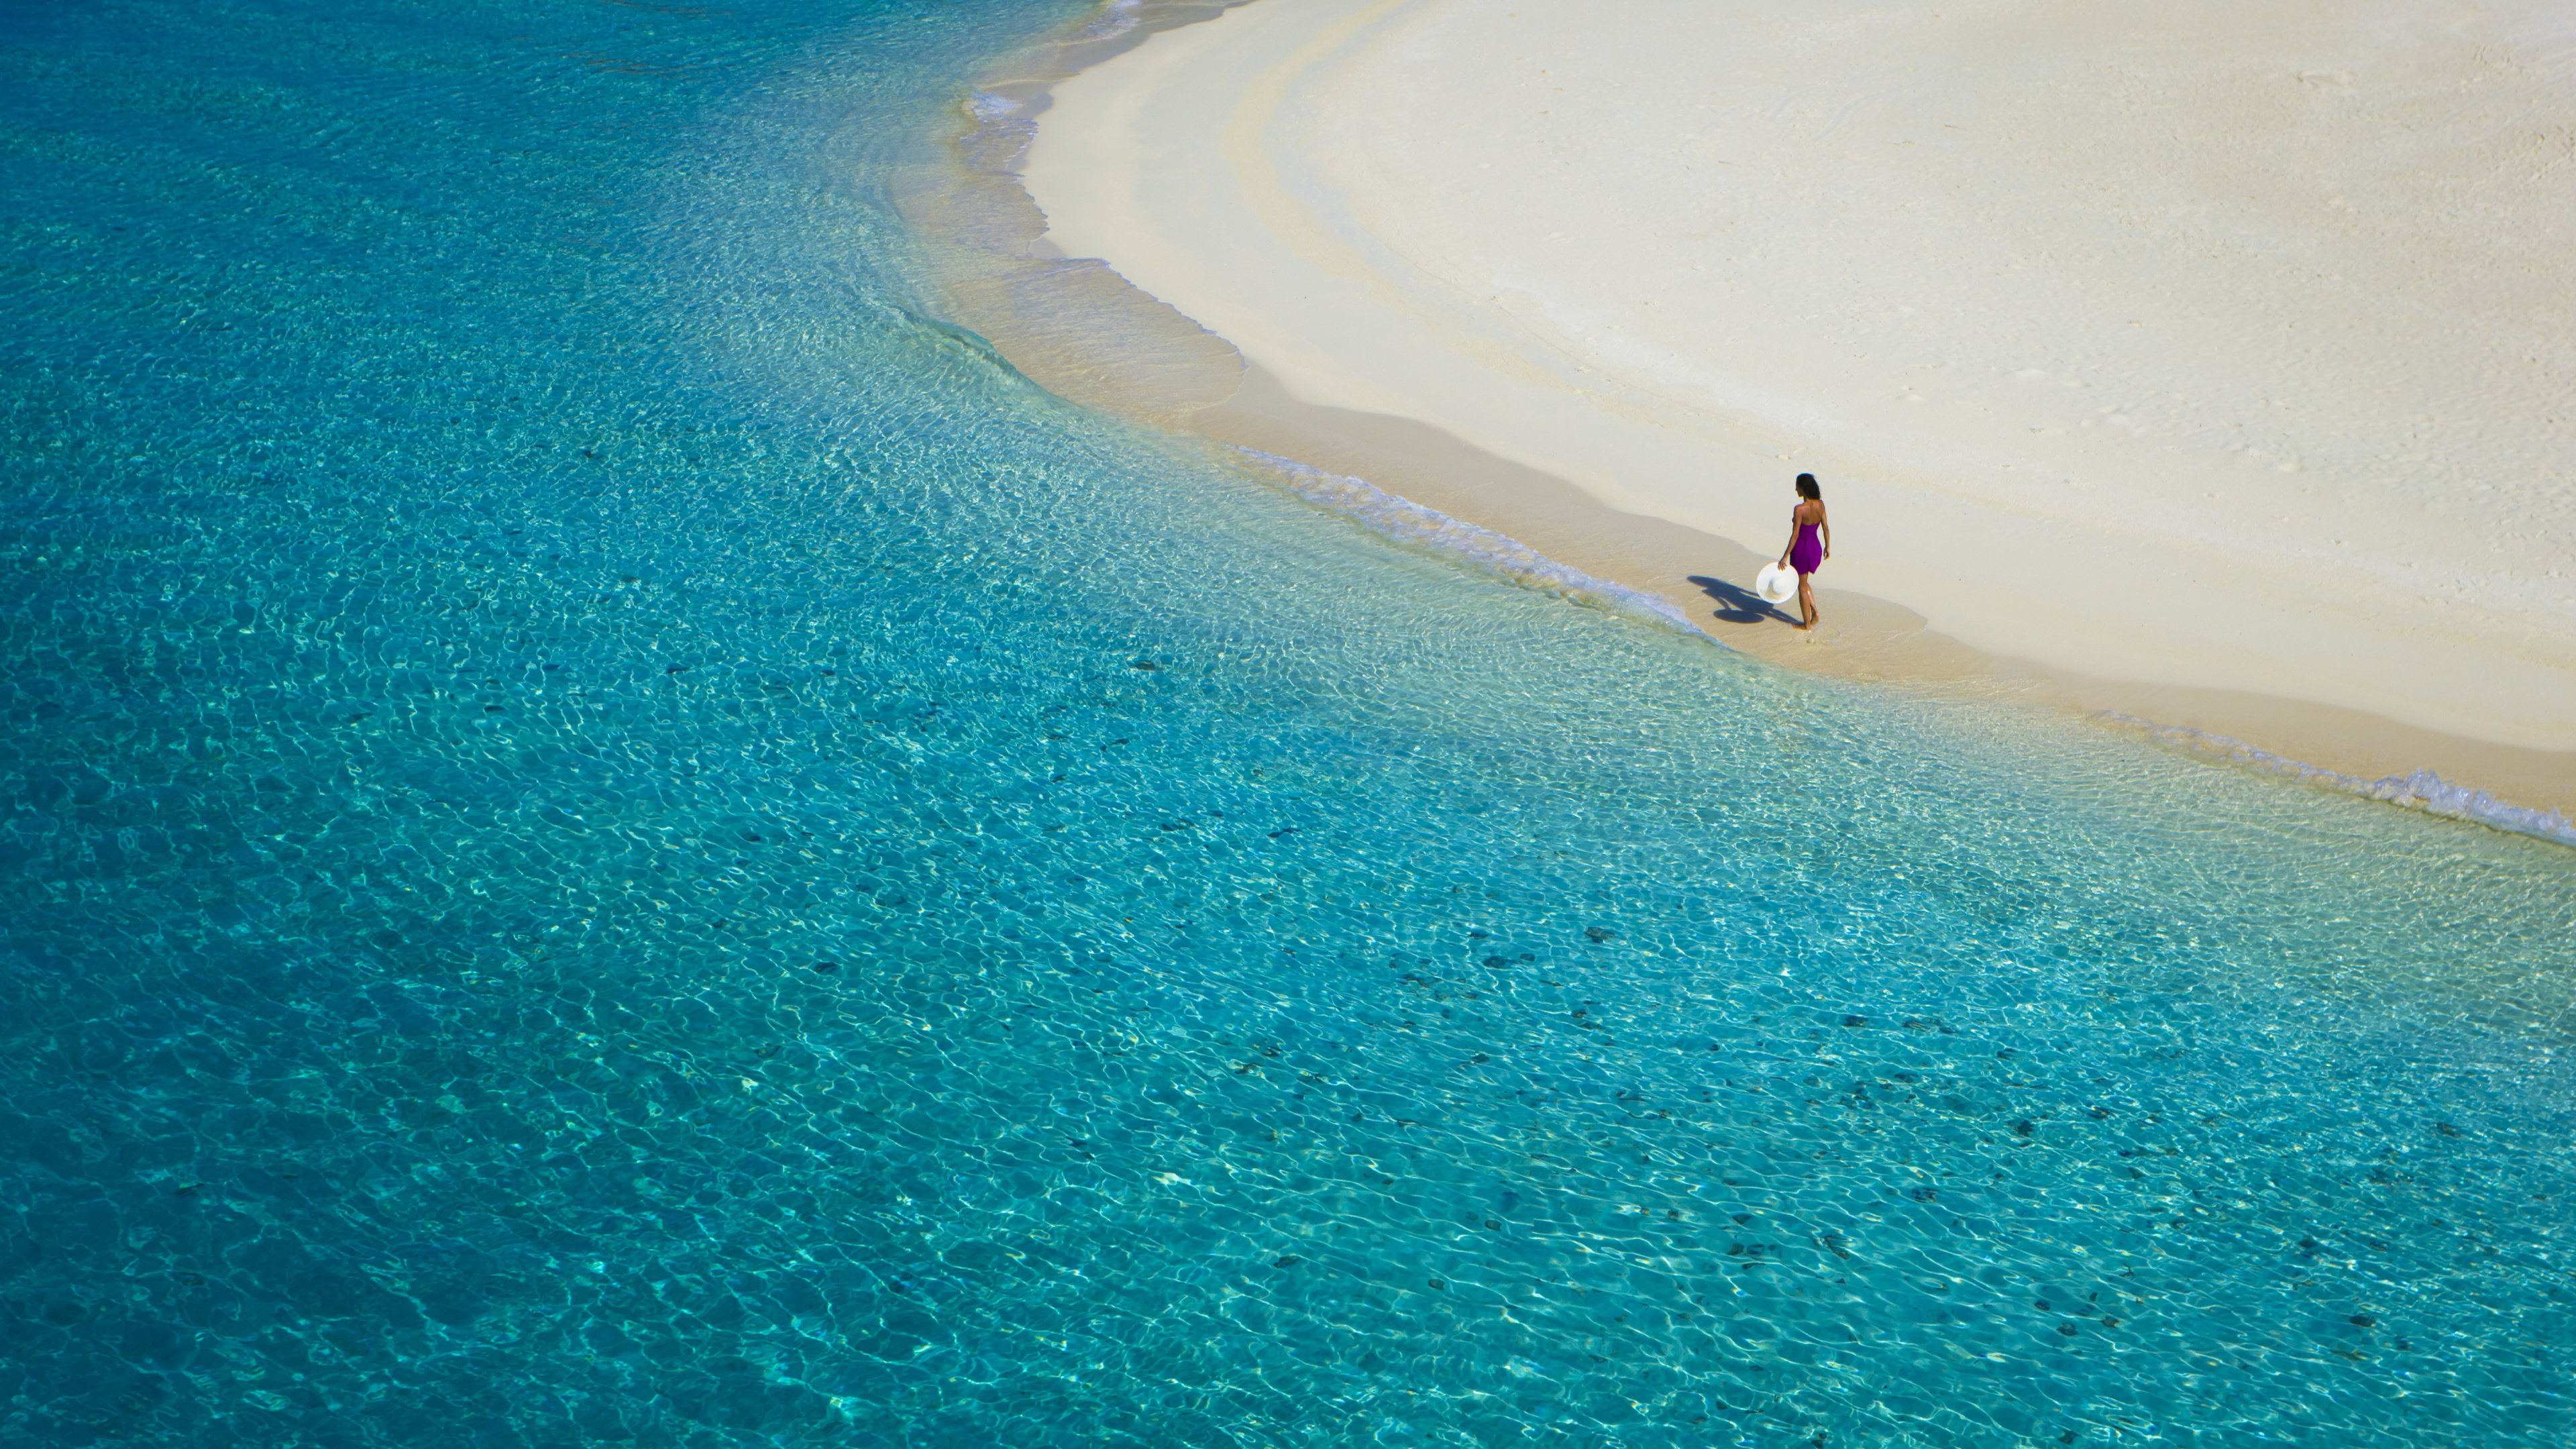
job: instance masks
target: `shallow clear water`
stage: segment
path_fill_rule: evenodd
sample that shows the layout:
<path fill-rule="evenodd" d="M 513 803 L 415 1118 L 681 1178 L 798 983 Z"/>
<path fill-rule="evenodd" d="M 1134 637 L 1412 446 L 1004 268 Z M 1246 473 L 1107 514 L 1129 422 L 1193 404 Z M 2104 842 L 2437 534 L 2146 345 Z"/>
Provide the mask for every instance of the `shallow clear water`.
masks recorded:
<path fill-rule="evenodd" d="M 888 200 L 937 161 L 924 139 L 983 59 L 1073 13 L 1064 7 L 275 4 L 28 5 L 0 11 L 6 457 L 0 955 L 0 1440 L 32 1444 L 2561 1444 L 2571 1439 L 2568 1245 L 2576 854 L 2215 767 L 2076 725 L 1778 675 L 1689 639 L 1399 549 L 1206 459 L 1054 403 L 933 316 Z"/>

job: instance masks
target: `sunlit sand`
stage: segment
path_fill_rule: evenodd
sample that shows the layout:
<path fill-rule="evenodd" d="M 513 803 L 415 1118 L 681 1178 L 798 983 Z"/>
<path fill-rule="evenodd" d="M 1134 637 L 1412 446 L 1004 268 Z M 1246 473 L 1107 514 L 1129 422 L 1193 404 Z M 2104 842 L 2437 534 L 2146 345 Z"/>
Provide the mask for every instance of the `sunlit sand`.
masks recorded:
<path fill-rule="evenodd" d="M 2576 746 L 2576 32 L 2562 7 L 2506 6 L 1981 4 L 1924 9 L 1647 3 L 1607 8 L 1481 0 L 1266 0 L 1170 33 L 1056 87 L 1025 172 L 1062 253 L 1094 257 L 1226 340 L 1293 401 L 1426 424 L 1511 464 L 1566 480 L 1606 507 L 1774 554 L 1800 469 L 1823 476 L 1839 538 L 1824 584 L 1898 604 L 1973 649 L 2101 679 L 2279 697 L 2533 751 Z M 1623 580 L 1708 609 L 1696 587 L 1661 575 Z M 1510 518 L 1542 550 L 1545 519 Z"/>

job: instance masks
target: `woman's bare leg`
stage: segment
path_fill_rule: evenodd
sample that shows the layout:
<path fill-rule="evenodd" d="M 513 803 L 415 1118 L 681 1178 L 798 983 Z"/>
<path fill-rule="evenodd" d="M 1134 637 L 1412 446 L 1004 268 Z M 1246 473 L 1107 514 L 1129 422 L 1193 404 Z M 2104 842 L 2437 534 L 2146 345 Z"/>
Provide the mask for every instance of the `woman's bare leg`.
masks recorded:
<path fill-rule="evenodd" d="M 1799 577 L 1798 597 L 1804 622 L 1797 627 L 1811 631 L 1818 621 L 1819 615 L 1812 591 L 1811 575 L 1801 573 Z"/>

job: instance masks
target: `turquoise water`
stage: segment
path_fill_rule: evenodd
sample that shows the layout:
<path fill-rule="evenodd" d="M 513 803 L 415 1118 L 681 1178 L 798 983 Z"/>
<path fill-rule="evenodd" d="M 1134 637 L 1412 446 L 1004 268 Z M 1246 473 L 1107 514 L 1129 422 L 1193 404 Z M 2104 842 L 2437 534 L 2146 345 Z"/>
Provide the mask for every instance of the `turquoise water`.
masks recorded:
<path fill-rule="evenodd" d="M 2208 764 L 2081 725 L 1780 675 L 1697 641 L 1393 546 L 1254 480 L 1048 399 L 936 315 L 889 199 L 922 179 L 964 76 L 1075 11 L 1065 6 L 97 3 L 0 9 L 5 440 L 0 869 L 0 1441 L 38 1445 L 2074 1444 L 2559 1445 L 2574 1439 L 2569 1213 L 2576 854 Z"/>

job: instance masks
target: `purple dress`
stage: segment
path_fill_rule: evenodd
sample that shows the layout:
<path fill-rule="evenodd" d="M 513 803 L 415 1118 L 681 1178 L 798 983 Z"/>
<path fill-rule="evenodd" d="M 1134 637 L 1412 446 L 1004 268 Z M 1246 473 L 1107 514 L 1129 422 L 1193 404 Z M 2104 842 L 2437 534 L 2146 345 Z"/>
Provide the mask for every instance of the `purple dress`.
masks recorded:
<path fill-rule="evenodd" d="M 1808 524 L 1800 527 L 1797 539 L 1791 550 L 1790 561 L 1792 568 L 1801 575 L 1814 574 L 1820 567 L 1824 553 L 1818 537 L 1818 525 Z"/>

